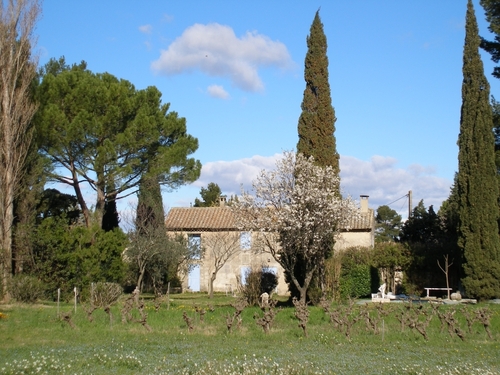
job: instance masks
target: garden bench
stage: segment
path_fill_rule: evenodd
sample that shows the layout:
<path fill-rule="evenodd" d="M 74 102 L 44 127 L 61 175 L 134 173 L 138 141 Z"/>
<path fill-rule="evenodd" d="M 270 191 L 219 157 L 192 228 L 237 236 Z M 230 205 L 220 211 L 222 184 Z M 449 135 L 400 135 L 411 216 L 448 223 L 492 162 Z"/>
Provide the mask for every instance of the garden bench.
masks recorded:
<path fill-rule="evenodd" d="M 429 292 L 431 290 L 442 290 L 449 291 L 447 290 L 451 291 L 453 289 L 451 288 L 441 288 L 433 287 L 429 287 L 427 288 L 423 288 L 425 289 L 427 293 L 426 297 L 428 298 L 430 297 Z"/>

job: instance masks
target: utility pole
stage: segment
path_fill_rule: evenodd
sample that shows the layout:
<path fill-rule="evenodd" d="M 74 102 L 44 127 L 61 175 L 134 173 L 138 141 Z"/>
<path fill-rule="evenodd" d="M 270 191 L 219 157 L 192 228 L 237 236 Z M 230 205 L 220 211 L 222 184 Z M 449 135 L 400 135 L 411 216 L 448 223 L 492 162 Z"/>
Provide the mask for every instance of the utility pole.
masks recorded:
<path fill-rule="evenodd" d="M 412 192 L 411 189 L 408 193 L 408 220 L 412 215 Z"/>

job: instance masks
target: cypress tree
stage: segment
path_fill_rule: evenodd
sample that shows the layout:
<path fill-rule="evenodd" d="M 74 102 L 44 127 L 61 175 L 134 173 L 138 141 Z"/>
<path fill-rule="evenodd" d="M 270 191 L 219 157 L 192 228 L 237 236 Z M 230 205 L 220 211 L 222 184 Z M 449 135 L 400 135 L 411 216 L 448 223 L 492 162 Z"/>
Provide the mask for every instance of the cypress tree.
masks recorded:
<path fill-rule="evenodd" d="M 305 59 L 304 77 L 306 85 L 301 106 L 302 111 L 298 123 L 298 132 L 299 138 L 296 151 L 307 157 L 313 156 L 316 164 L 320 166 L 332 166 L 336 175 L 340 173 L 339 158 L 336 148 L 336 141 L 334 136 L 336 119 L 331 100 L 328 72 L 327 40 L 318 10 L 315 15 L 307 40 L 308 49 Z M 325 267 L 323 259 L 318 267 L 317 274 L 313 275 L 308 294 L 308 298 L 314 302 L 318 302 L 320 296 L 325 294 Z M 299 259 L 294 270 L 294 275 L 302 284 L 305 277 L 304 261 Z M 291 296 L 299 298 L 300 293 L 291 281 L 291 275 L 285 274 L 285 278 L 288 283 Z M 329 249 L 325 253 L 327 258 L 332 254 L 334 242 L 332 238 L 323 245 Z"/>
<path fill-rule="evenodd" d="M 160 184 L 157 177 L 149 176 L 145 176 L 141 182 L 138 194 L 138 200 L 136 216 L 136 227 L 139 232 L 143 232 L 148 230 L 148 228 L 158 228 L 164 225 L 164 211 Z"/>
<path fill-rule="evenodd" d="M 307 41 L 308 50 L 306 54 L 304 76 L 306 83 L 301 106 L 302 112 L 299 119 L 298 126 L 299 140 L 297 146 L 297 151 L 307 157 L 313 156 L 317 164 L 323 166 L 332 166 L 339 174 L 339 155 L 336 149 L 336 141 L 334 135 L 336 119 L 334 109 L 331 102 L 330 87 L 328 79 L 327 41 L 318 10 L 312 23 Z"/>
<path fill-rule="evenodd" d="M 116 199 L 107 199 L 105 203 L 103 217 L 101 226 L 103 230 L 107 232 L 119 227 L 120 220 L 117 208 Z"/>
<path fill-rule="evenodd" d="M 496 178 L 492 111 L 489 102 L 489 85 L 484 75 L 484 71 L 479 52 L 480 39 L 472 2 L 469 0 L 467 8 L 465 46 L 464 44 L 462 100 L 459 141 L 459 168 L 457 178 L 458 208 L 458 245 L 462 251 L 463 273 L 462 282 L 467 295 L 481 300 L 500 296 L 500 242 L 497 223 L 498 215 L 497 201 L 499 194 Z"/>
<path fill-rule="evenodd" d="M 492 41 L 486 40 L 485 38 L 481 38 L 481 47 L 486 51 L 492 55 L 491 59 L 497 64 L 500 60 L 500 0 L 480 0 L 480 5 L 484 8 L 485 12 L 486 19 L 490 25 L 488 28 L 491 33 L 494 34 L 494 40 Z M 492 75 L 497 78 L 500 78 L 500 66 L 495 66 Z"/>

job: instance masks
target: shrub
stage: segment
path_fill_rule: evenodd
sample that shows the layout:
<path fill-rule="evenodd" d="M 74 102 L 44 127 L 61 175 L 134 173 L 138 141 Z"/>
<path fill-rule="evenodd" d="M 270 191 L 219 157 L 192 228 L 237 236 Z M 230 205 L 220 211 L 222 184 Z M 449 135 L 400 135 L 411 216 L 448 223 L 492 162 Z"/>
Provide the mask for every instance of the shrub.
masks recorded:
<path fill-rule="evenodd" d="M 341 268 L 339 282 L 340 297 L 343 299 L 350 298 L 356 298 L 366 296 L 371 293 L 373 285 L 377 283 L 378 280 L 372 280 L 377 273 L 372 272 L 371 259 L 371 253 L 370 249 L 356 247 L 344 250 L 340 255 Z"/>
<path fill-rule="evenodd" d="M 359 265 L 354 265 L 350 268 L 345 270 L 342 275 L 340 281 L 340 293 L 342 299 L 363 297 L 369 295 L 371 291 L 371 277 L 370 266 L 365 264 L 357 264 Z"/>
<path fill-rule="evenodd" d="M 275 290 L 278 285 L 278 280 L 277 276 L 273 271 L 268 268 L 262 266 L 261 271 L 261 294 L 265 292 L 269 294 L 270 294 Z"/>
<path fill-rule="evenodd" d="M 10 286 L 10 291 L 13 298 L 19 302 L 30 303 L 34 303 L 40 298 L 44 297 L 45 288 L 43 283 L 37 278 L 34 276 L 21 274 L 15 276 L 11 279 Z"/>
<path fill-rule="evenodd" d="M 277 276 L 269 269 L 263 266 L 257 268 L 252 267 L 245 275 L 245 282 L 244 286 L 239 280 L 239 290 L 242 295 L 247 301 L 250 306 L 255 306 L 259 304 L 260 295 L 265 292 L 271 294 L 278 284 Z"/>
<path fill-rule="evenodd" d="M 91 304 L 97 307 L 102 307 L 104 308 L 111 305 L 118 300 L 118 299 L 122 294 L 123 289 L 120 285 L 116 283 L 106 282 L 97 282 L 91 286 Z"/>

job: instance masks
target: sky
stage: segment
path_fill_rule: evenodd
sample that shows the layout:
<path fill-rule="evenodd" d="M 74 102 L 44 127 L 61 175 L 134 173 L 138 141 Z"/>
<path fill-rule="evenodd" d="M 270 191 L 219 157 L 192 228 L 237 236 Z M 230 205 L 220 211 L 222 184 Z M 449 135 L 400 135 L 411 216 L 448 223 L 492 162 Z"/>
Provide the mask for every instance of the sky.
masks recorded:
<path fill-rule="evenodd" d="M 202 162 L 202 174 L 196 182 L 175 191 L 164 191 L 163 198 L 165 207 L 189 207 L 199 195 L 200 189 L 215 181 L 227 196 L 251 189 L 252 181 L 260 170 L 272 168 L 282 152 L 295 149 L 298 140 L 297 126 L 304 89 L 304 60 L 307 50 L 306 39 L 315 14 L 319 10 L 328 44 L 329 74 L 332 102 L 336 114 L 335 137 L 340 159 L 342 192 L 357 199 L 362 195 L 369 195 L 369 206 L 374 209 L 386 204 L 406 217 L 408 212 L 408 192 L 412 192 L 413 207 L 422 199 L 426 207 L 433 205 L 436 211 L 448 196 L 458 164 L 457 142 L 460 120 L 462 70 L 466 0 L 374 1 L 359 0 L 341 1 L 282 0 L 264 1 L 194 0 L 178 1 L 87 0 L 82 2 L 45 0 L 36 31 L 40 66 L 63 55 L 69 64 L 86 61 L 90 70 L 96 73 L 107 72 L 131 82 L 138 90 L 154 85 L 161 91 L 163 103 L 170 103 L 170 109 L 187 119 L 187 132 L 199 140 L 199 148 L 192 156 Z M 488 54 L 481 52 L 492 95 L 500 97 L 500 81 L 491 76 L 494 64 Z M 473 0 L 481 36 L 492 39 L 479 0 Z M 128 197 L 121 207 L 133 205 L 134 197 Z"/>

